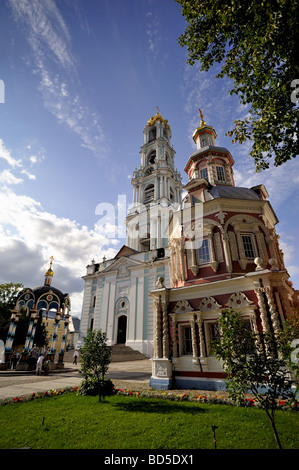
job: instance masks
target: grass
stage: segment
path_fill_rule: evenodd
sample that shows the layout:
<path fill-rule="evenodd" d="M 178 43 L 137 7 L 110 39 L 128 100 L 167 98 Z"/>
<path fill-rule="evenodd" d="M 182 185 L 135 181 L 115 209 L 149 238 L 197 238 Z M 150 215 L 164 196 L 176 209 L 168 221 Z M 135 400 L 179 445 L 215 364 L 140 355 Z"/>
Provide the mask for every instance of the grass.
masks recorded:
<path fill-rule="evenodd" d="M 276 444 L 265 413 L 259 408 L 240 408 L 235 406 L 189 402 L 179 402 L 150 398 L 140 398 L 115 395 L 107 398 L 102 403 L 98 403 L 98 397 L 80 396 L 75 393 L 69 393 L 64 395 L 9 405 L 0 407 L 0 449 L 27 447 L 38 449 L 210 449 L 214 448 L 212 425 L 218 426 L 216 431 L 217 449 L 276 449 Z M 298 413 L 278 410 L 277 415 L 277 426 L 283 449 L 298 449 Z"/>

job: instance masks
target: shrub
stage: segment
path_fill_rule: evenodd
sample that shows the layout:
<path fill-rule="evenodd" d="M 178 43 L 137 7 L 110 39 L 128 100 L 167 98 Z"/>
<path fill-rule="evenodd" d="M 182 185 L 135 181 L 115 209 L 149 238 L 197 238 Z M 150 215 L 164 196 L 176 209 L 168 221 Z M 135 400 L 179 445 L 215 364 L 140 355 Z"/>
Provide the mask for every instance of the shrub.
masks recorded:
<path fill-rule="evenodd" d="M 91 376 L 81 382 L 78 392 L 80 395 L 103 396 L 113 395 L 114 387 L 113 382 L 109 379 L 103 378 L 99 378 L 99 379 L 95 376 Z"/>

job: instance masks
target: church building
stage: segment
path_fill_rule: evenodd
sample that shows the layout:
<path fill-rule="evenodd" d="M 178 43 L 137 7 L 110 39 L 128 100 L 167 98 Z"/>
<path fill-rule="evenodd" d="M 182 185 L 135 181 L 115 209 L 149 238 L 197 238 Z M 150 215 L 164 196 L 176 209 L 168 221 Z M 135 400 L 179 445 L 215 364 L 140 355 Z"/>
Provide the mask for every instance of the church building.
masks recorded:
<path fill-rule="evenodd" d="M 153 316 L 152 299 L 149 294 L 154 288 L 158 278 L 163 277 L 168 285 L 170 284 L 169 275 L 169 257 L 167 229 L 170 215 L 180 207 L 182 196 L 182 186 L 181 177 L 174 165 L 175 152 L 171 144 L 171 130 L 167 120 L 163 119 L 157 107 L 157 113 L 150 118 L 143 132 L 144 136 L 140 154 L 140 167 L 135 169 L 132 181 L 133 191 L 133 202 L 126 219 L 126 242 L 113 259 L 97 262 L 93 261 L 88 265 L 86 275 L 82 277 L 85 282 L 80 334 L 81 338 L 86 336 L 88 329 L 101 329 L 106 332 L 110 344 L 124 344 L 151 358 L 153 353 Z"/>
<path fill-rule="evenodd" d="M 152 387 L 160 389 L 179 388 L 220 390 L 224 388 L 224 375 L 221 365 L 210 352 L 210 343 L 217 333 L 217 320 L 223 309 L 230 308 L 239 311 L 254 331 L 278 331 L 292 311 L 295 293 L 286 270 L 275 227 L 278 219 L 268 199 L 268 194 L 264 185 L 247 188 L 235 186 L 233 174 L 234 159 L 227 149 L 216 145 L 216 131 L 206 124 L 201 113 L 201 121 L 193 136 L 196 147 L 184 167 L 189 180 L 184 188 L 187 194 L 182 201 L 182 180 L 174 165 L 174 151 L 170 144 L 171 134 L 169 123 L 158 113 L 150 119 L 144 129 L 144 142 L 142 147 L 140 168 L 135 170 L 133 178 L 133 204 L 126 217 L 127 233 L 126 243 L 113 259 L 87 265 L 81 325 L 81 337 L 85 336 L 89 329 L 101 329 L 106 332 L 111 345 L 123 343 L 152 359 L 153 368 L 150 383 Z"/>

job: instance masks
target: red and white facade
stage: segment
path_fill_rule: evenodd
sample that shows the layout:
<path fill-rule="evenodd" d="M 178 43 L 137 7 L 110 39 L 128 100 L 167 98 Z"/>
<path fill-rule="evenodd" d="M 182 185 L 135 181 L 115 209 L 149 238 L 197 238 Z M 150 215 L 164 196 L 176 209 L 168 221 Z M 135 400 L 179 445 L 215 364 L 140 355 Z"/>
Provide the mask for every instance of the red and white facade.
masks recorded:
<path fill-rule="evenodd" d="M 154 317 L 153 368 L 150 383 L 153 388 L 189 388 L 219 390 L 224 389 L 224 373 L 221 365 L 210 352 L 210 343 L 216 333 L 216 323 L 223 309 L 230 308 L 239 311 L 254 331 L 276 331 L 282 328 L 285 320 L 292 312 L 294 293 L 278 242 L 279 237 L 276 232 L 277 217 L 269 201 L 266 188 L 262 185 L 251 188 L 236 188 L 233 177 L 233 158 L 227 149 L 215 146 L 216 132 L 202 120 L 193 137 L 198 149 L 190 156 L 185 168 L 189 181 L 185 188 L 188 194 L 184 200 L 181 211 L 171 220 L 169 245 L 170 253 L 169 271 L 171 287 L 166 288 L 162 277 L 152 292 Z"/>

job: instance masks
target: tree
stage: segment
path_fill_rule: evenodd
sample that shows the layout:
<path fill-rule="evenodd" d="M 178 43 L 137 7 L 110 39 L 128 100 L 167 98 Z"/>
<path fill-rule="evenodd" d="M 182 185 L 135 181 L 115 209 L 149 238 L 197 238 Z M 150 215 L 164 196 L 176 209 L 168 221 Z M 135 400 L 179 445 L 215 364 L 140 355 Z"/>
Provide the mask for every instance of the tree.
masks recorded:
<path fill-rule="evenodd" d="M 17 296 L 20 291 L 24 286 L 20 283 L 16 283 L 10 282 L 11 283 L 0 284 L 0 338 L 5 342 L 7 335 L 9 327 L 9 323 L 11 315 L 11 311 L 14 307 L 16 302 Z"/>
<path fill-rule="evenodd" d="M 100 330 L 96 331 L 88 331 L 87 335 L 84 339 L 84 346 L 80 348 L 80 354 L 82 366 L 81 367 L 81 371 L 85 379 L 81 385 L 79 391 L 82 394 L 95 394 L 99 395 L 99 401 L 101 401 L 101 397 L 112 392 L 113 385 L 110 380 L 104 379 L 109 367 L 111 354 L 111 347 L 107 345 L 107 338 L 106 333 Z"/>
<path fill-rule="evenodd" d="M 223 367 L 227 377 L 226 382 L 229 395 L 237 404 L 244 403 L 245 395 L 249 392 L 253 394 L 268 417 L 279 449 L 281 445 L 275 422 L 275 412 L 277 408 L 279 399 L 294 398 L 292 387 L 293 382 L 289 374 L 288 361 L 279 354 L 283 343 L 278 341 L 275 335 L 271 333 L 257 335 L 247 326 L 240 313 L 230 310 L 224 310 L 218 322 L 220 336 L 212 343 L 212 350 L 218 360 L 223 361 Z"/>
<path fill-rule="evenodd" d="M 197 61 L 201 61 L 201 71 L 207 71 L 216 63 L 222 63 L 221 72 L 215 76 L 222 78 L 226 76 L 233 80 L 233 86 L 229 93 L 239 95 L 243 105 L 250 104 L 249 117 L 235 121 L 235 128 L 227 132 L 233 143 L 243 143 L 248 139 L 253 142 L 250 154 L 254 159 L 257 172 L 263 169 L 269 168 L 269 161 L 274 155 L 274 165 L 278 166 L 298 155 L 299 141 L 296 136 L 299 128 L 299 109 L 297 104 L 299 100 L 299 37 L 298 4 L 297 0 L 250 0 L 246 1 L 226 0 L 176 0 L 182 7 L 182 14 L 189 25 L 179 39 L 180 46 L 187 46 L 189 54 L 188 62 L 192 65 Z"/>

